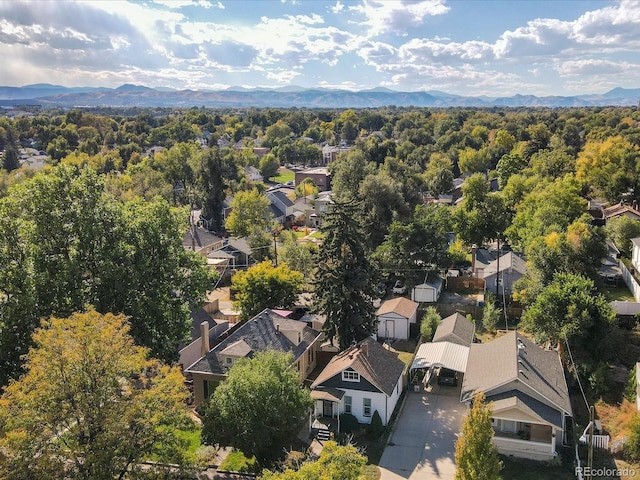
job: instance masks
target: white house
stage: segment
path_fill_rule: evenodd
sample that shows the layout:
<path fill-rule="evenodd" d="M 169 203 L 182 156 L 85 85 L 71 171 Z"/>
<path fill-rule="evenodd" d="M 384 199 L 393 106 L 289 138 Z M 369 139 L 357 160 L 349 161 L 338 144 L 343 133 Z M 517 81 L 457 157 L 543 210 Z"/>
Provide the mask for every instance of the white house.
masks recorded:
<path fill-rule="evenodd" d="M 563 367 L 558 351 L 543 349 L 515 330 L 505 335 L 485 344 L 471 344 L 461 391 L 461 401 L 471 404 L 480 392 L 484 392 L 486 399 L 492 406 L 492 424 L 495 434 L 492 441 L 501 454 L 536 460 L 551 460 L 557 455 L 556 444 L 566 442 L 566 420 L 573 415 Z"/>
<path fill-rule="evenodd" d="M 314 400 L 312 415 L 317 419 L 338 419 L 341 413 L 353 414 L 360 423 L 369 424 L 375 411 L 380 415 L 383 424 L 387 426 L 403 388 L 403 373 L 405 366 L 395 353 L 388 350 L 370 337 L 334 356 L 311 385 L 311 395 Z"/>
<path fill-rule="evenodd" d="M 249 166 L 244 167 L 244 171 L 245 175 L 249 181 L 254 182 L 261 182 L 264 180 L 263 177 L 258 168 L 254 167 L 256 166 L 249 165 Z"/>
<path fill-rule="evenodd" d="M 377 336 L 381 338 L 400 339 L 405 340 L 409 339 L 410 333 L 410 325 L 416 323 L 417 315 L 418 303 L 403 297 L 396 298 L 387 300 L 381 305 L 376 313 L 377 321 Z"/>

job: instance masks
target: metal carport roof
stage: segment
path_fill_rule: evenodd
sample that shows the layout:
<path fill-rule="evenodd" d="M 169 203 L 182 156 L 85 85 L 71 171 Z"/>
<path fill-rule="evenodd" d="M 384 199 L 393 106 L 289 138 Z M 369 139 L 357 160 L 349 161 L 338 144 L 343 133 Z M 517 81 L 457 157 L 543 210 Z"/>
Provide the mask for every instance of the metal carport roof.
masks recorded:
<path fill-rule="evenodd" d="M 420 346 L 412 364 L 411 370 L 434 367 L 444 367 L 459 372 L 464 373 L 466 370 L 467 361 L 469 353 L 469 347 L 448 342 L 428 342 Z"/>

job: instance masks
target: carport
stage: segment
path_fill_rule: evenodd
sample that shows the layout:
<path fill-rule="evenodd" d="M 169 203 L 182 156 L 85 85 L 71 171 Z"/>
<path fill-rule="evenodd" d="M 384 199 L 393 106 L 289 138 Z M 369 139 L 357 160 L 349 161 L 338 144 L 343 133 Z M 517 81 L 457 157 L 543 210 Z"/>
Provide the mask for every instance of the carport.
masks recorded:
<path fill-rule="evenodd" d="M 433 368 L 442 367 L 464 374 L 466 370 L 467 361 L 469 353 L 469 347 L 445 341 L 446 342 L 430 342 L 422 344 L 419 348 L 410 369 L 410 379 L 414 379 L 414 373 L 419 370 L 427 370 L 430 372 L 426 376 L 425 384 L 427 383 Z"/>

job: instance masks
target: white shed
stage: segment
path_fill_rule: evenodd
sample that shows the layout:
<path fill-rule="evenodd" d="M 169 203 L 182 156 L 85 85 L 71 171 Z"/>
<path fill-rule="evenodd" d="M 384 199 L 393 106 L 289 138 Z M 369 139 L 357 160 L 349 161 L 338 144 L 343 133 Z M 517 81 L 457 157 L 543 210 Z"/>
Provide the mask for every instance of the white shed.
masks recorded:
<path fill-rule="evenodd" d="M 438 299 L 443 287 L 443 281 L 440 277 L 434 281 L 417 285 L 412 289 L 411 298 L 413 301 L 423 303 L 430 303 L 437 302 Z"/>
<path fill-rule="evenodd" d="M 415 324 L 417 319 L 417 314 L 418 304 L 404 297 L 398 297 L 386 301 L 382 304 L 376 313 L 377 321 L 377 337 L 384 338 L 408 340 L 410 335 L 410 324 Z"/>

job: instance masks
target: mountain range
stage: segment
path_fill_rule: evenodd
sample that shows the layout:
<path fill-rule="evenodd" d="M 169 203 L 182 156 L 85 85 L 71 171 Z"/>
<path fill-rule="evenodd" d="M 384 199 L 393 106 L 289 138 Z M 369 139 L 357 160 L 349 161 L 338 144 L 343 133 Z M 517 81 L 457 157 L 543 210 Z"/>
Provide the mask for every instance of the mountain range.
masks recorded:
<path fill-rule="evenodd" d="M 297 107 L 316 108 L 373 108 L 387 106 L 449 107 L 568 107 L 609 106 L 640 106 L 640 88 L 633 89 L 615 88 L 605 93 L 573 96 L 555 96 L 515 95 L 507 97 L 471 96 L 461 96 L 438 91 L 403 92 L 382 88 L 358 91 L 323 89 L 309 89 L 293 86 L 270 89 L 250 89 L 235 86 L 225 90 L 210 91 L 206 90 L 176 90 L 168 88 L 156 88 L 127 84 L 116 88 L 74 87 L 46 84 L 34 84 L 20 87 L 0 86 L 0 106 L 23 105 L 40 105 L 45 108 L 96 107 L 249 107 L 264 108 L 268 107 L 289 108 Z"/>

